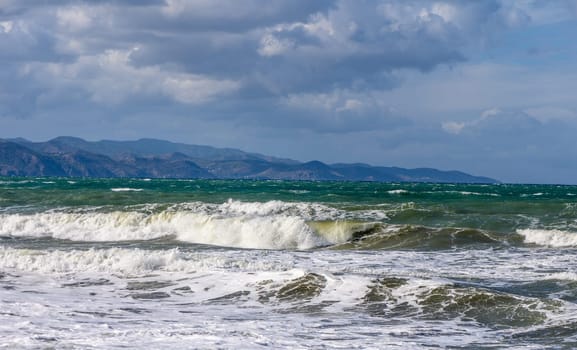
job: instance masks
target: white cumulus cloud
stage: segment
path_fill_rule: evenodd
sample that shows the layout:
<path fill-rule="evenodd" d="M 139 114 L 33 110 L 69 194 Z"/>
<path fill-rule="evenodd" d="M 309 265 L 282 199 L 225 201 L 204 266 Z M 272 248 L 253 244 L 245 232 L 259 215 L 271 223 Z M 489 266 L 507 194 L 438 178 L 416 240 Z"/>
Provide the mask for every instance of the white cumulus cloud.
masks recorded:
<path fill-rule="evenodd" d="M 232 92 L 239 88 L 240 84 L 236 81 L 212 79 L 205 76 L 173 71 L 157 66 L 135 67 L 131 62 L 131 55 L 139 49 L 135 47 L 127 50 L 116 50 L 110 49 L 95 56 L 82 56 L 72 63 L 33 63 L 26 66 L 22 72 L 43 82 L 52 79 L 59 82 L 58 86 L 62 89 L 79 89 L 87 92 L 92 101 L 109 105 L 120 104 L 131 98 L 141 98 L 145 96 L 156 98 L 164 96 L 181 103 L 192 104 L 197 104 L 209 101 L 218 96 Z"/>

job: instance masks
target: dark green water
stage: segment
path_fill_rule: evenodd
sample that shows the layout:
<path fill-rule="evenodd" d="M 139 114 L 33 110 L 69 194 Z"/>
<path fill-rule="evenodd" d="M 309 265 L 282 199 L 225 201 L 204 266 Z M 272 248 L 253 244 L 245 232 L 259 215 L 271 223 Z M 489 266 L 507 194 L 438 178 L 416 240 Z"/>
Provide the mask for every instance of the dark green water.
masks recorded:
<path fill-rule="evenodd" d="M 61 347 L 82 348 L 144 347 L 152 343 L 175 348 L 243 348 L 481 348 L 559 349 L 577 347 L 577 186 L 529 185 L 397 184 L 375 183 L 202 180 L 3 178 L 0 186 L 0 323 L 19 327 L 0 326 L 0 347 L 15 348 Z"/>

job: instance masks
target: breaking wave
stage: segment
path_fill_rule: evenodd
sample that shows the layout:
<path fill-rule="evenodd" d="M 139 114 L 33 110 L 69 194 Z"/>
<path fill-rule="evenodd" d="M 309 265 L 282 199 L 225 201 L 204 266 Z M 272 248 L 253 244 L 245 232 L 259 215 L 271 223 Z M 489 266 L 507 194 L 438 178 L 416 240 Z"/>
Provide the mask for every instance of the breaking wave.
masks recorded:
<path fill-rule="evenodd" d="M 183 206 L 164 208 L 142 208 L 138 210 L 102 212 L 95 210 L 74 211 L 70 212 L 65 210 L 26 214 L 8 214 L 0 215 L 0 236 L 27 237 L 47 237 L 66 240 L 95 242 L 152 240 L 167 236 L 183 242 L 243 248 L 264 249 L 308 249 L 342 243 L 348 241 L 360 232 L 370 230 L 379 224 L 339 219 L 338 210 L 314 204 L 294 204 L 281 202 L 249 203 L 229 201 L 220 205 L 216 204 L 193 203 Z"/>
<path fill-rule="evenodd" d="M 577 233 L 573 232 L 564 231 L 558 230 L 536 229 L 524 229 L 520 230 L 517 230 L 517 233 L 524 237 L 525 243 L 530 243 L 550 247 L 568 247 L 577 246 Z"/>

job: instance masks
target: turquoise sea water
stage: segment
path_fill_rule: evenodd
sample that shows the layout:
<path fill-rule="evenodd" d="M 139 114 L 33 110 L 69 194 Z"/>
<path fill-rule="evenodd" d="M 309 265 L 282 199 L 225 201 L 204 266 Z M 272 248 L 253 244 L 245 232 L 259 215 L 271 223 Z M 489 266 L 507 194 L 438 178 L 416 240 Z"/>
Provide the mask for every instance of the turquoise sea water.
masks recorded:
<path fill-rule="evenodd" d="M 577 347 L 577 187 L 544 185 L 487 185 L 201 180 L 0 178 L 0 347 L 7 348 L 319 348 L 397 348 L 560 349 Z"/>

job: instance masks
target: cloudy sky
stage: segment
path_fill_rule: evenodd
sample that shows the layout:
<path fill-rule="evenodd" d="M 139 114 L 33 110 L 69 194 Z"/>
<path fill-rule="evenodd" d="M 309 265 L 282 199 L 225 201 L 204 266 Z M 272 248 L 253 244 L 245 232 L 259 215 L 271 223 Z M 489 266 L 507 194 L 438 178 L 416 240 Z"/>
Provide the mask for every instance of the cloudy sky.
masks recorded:
<path fill-rule="evenodd" d="M 0 138 L 22 137 L 41 142 L 60 135 L 78 136 L 90 140 L 130 140 L 148 137 L 180 142 L 236 148 L 305 161 L 316 159 L 326 162 L 363 162 L 375 165 L 455 169 L 512 182 L 577 184 L 577 0 L 480 0 L 476 1 L 368 0 L 100 0 L 84 1 L 0 0 Z"/>

